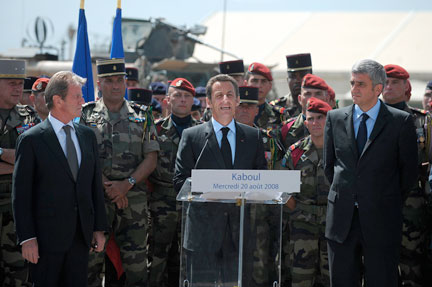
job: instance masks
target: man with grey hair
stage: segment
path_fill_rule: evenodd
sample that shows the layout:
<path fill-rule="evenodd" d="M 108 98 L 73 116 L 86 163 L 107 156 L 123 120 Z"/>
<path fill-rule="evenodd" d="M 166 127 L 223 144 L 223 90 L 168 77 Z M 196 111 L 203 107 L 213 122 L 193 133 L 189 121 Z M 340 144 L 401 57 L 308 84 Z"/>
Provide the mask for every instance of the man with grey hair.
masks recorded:
<path fill-rule="evenodd" d="M 384 66 L 372 60 L 361 60 L 354 65 L 351 72 L 351 92 L 354 105 L 331 111 L 327 114 L 324 151 L 325 173 L 331 184 L 329 193 L 325 235 L 328 240 L 328 245 L 330 272 L 332 286 L 359 286 L 361 278 L 361 270 L 364 270 L 365 281 L 367 286 L 397 286 L 398 276 L 399 249 L 401 243 L 402 221 L 402 203 L 409 190 L 415 182 L 417 174 L 417 144 L 414 124 L 411 116 L 407 113 L 385 105 L 378 98 L 384 88 L 386 77 Z"/>
<path fill-rule="evenodd" d="M 22 246 L 22 257 L 30 262 L 29 269 L 34 286 L 87 286 L 87 273 L 89 250 L 99 252 L 104 249 L 105 241 L 104 232 L 107 228 L 101 174 L 96 137 L 90 128 L 74 123 L 73 119 L 81 115 L 81 107 L 84 102 L 81 87 L 85 83 L 84 79 L 69 71 L 63 71 L 55 74 L 51 79 L 45 91 L 45 97 L 49 113 L 48 118 L 42 123 L 21 135 L 17 141 L 16 159 L 13 179 L 12 202 L 18 244 Z"/>

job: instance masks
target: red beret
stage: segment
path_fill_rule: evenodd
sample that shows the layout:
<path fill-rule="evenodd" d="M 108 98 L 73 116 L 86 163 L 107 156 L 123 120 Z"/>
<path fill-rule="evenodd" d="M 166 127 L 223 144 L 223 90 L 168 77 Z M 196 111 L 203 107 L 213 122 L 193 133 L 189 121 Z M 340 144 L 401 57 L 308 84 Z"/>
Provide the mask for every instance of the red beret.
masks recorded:
<path fill-rule="evenodd" d="M 402 79 L 405 80 L 409 78 L 410 76 L 408 72 L 403 68 L 402 67 L 397 65 L 390 64 L 385 66 L 384 66 L 386 73 L 387 77 L 394 78 Z"/>
<path fill-rule="evenodd" d="M 34 83 L 32 87 L 32 92 L 44 92 L 49 82 L 49 78 L 38 78 Z"/>
<path fill-rule="evenodd" d="M 308 101 L 307 107 L 307 111 L 313 112 L 316 113 L 320 113 L 326 115 L 328 111 L 332 110 L 331 106 L 327 103 L 321 100 L 314 97 L 311 97 Z"/>
<path fill-rule="evenodd" d="M 192 93 L 193 96 L 195 96 L 195 89 L 193 85 L 187 80 L 183 78 L 176 78 L 169 84 L 170 86 L 171 87 L 187 91 L 191 93 Z"/>
<path fill-rule="evenodd" d="M 329 96 L 330 100 L 334 100 L 335 98 L 335 92 L 328 84 L 328 90 L 327 92 Z"/>
<path fill-rule="evenodd" d="M 268 68 L 264 65 L 260 63 L 255 62 L 249 65 L 248 72 L 250 74 L 258 74 L 264 76 L 267 80 L 272 81 L 273 81 L 272 75 L 270 69 Z"/>
<path fill-rule="evenodd" d="M 325 81 L 321 78 L 315 75 L 311 74 L 306 74 L 303 79 L 302 86 L 302 88 L 310 88 L 324 90 L 328 91 L 328 86 Z"/>

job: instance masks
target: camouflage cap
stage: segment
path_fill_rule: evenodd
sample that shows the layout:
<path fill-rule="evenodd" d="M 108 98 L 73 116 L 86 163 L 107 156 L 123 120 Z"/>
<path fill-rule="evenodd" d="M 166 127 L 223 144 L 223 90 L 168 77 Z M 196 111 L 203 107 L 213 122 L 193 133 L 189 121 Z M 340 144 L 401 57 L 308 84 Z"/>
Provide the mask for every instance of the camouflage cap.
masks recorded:
<path fill-rule="evenodd" d="M 4 59 L 0 59 L 0 78 L 5 79 L 25 79 L 26 77 L 26 63 L 24 60 Z"/>

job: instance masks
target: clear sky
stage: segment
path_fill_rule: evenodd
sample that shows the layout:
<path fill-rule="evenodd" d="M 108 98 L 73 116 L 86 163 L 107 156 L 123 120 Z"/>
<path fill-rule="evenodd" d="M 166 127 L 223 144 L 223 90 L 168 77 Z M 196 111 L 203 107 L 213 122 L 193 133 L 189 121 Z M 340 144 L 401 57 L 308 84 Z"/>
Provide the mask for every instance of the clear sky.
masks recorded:
<path fill-rule="evenodd" d="M 2 7 L 0 11 L 1 36 L 0 47 L 0 53 L 4 52 L 9 49 L 20 47 L 23 39 L 33 37 L 34 23 L 37 16 L 50 19 L 54 28 L 54 34 L 48 39 L 47 44 L 59 47 L 62 40 L 67 40 L 67 33 L 69 25 L 76 28 L 78 23 L 78 16 L 80 0 L 0 0 Z M 432 0 L 412 0 L 408 1 L 396 0 L 364 0 L 360 1 L 334 0 L 311 0 L 307 1 L 277 0 L 227 0 L 227 11 L 412 11 L 432 11 Z M 185 25 L 189 27 L 200 23 L 213 13 L 223 10 L 224 0 L 186 0 L 182 1 L 174 0 L 122 0 L 122 17 L 149 19 L 147 18 L 165 18 L 168 22 L 178 25 Z M 109 44 L 112 31 L 112 22 L 117 4 L 117 0 L 85 0 L 85 7 L 89 36 L 90 45 L 101 44 Z"/>

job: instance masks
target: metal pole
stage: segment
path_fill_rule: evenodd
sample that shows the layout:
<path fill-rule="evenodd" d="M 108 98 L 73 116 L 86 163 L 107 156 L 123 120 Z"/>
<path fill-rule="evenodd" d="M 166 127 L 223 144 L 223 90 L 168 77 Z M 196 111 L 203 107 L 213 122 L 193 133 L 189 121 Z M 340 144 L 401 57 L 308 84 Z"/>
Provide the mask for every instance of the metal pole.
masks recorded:
<path fill-rule="evenodd" d="M 224 56 L 225 34 L 226 18 L 226 14 L 227 0 L 222 0 L 224 1 L 223 12 L 222 28 L 222 32 L 221 49 L 221 60 L 219 61 L 223 62 Z"/>
<path fill-rule="evenodd" d="M 242 287 L 242 271 L 243 259 L 243 255 L 244 227 L 244 222 L 245 202 L 245 194 L 243 191 L 241 194 L 241 200 L 240 217 L 240 221 L 239 242 L 239 254 L 238 275 L 238 287 Z"/>

